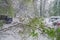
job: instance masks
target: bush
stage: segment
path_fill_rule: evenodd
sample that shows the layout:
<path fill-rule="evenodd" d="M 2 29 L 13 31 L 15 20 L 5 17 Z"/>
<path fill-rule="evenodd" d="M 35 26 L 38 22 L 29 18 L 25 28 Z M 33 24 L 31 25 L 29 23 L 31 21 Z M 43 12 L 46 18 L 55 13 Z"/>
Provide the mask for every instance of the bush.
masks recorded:
<path fill-rule="evenodd" d="M 53 39 L 57 37 L 56 33 L 58 32 L 53 28 L 47 27 L 46 27 L 43 22 L 43 18 L 39 17 L 39 18 L 36 17 L 31 19 L 28 21 L 30 22 L 25 25 L 30 29 L 30 35 L 34 37 L 36 36 L 37 37 L 39 35 L 37 31 L 36 33 L 37 28 L 40 32 L 41 31 L 42 34 L 47 34 L 49 39 L 50 38 L 53 40 L 55 40 Z"/>

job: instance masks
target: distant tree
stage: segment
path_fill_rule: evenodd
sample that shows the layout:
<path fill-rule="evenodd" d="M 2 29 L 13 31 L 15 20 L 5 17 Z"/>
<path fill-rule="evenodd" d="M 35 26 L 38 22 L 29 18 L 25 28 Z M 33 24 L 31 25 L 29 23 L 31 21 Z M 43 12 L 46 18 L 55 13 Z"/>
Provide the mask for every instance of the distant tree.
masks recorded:
<path fill-rule="evenodd" d="M 43 16 L 44 18 L 46 11 L 45 12 L 46 7 L 46 4 L 47 0 L 40 0 L 40 16 Z"/>
<path fill-rule="evenodd" d="M 10 17 L 14 16 L 13 15 L 13 9 L 11 5 L 11 0 L 0 0 L 0 15 L 6 15 Z"/>
<path fill-rule="evenodd" d="M 54 0 L 53 6 L 51 10 L 50 9 L 51 16 L 60 16 L 60 0 Z M 51 13 L 51 11 L 52 11 L 52 12 Z"/>

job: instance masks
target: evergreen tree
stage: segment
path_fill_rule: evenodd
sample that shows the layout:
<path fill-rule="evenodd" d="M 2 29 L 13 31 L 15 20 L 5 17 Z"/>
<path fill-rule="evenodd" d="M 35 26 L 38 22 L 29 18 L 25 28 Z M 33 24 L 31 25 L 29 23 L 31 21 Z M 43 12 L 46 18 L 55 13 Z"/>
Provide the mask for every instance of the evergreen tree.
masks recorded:
<path fill-rule="evenodd" d="M 10 1 L 8 0 L 0 0 L 0 15 L 6 15 L 10 17 L 13 17 L 13 9 L 11 5 L 11 0 Z"/>
<path fill-rule="evenodd" d="M 60 0 L 55 0 L 54 2 L 53 11 L 53 15 L 56 16 L 60 16 Z"/>

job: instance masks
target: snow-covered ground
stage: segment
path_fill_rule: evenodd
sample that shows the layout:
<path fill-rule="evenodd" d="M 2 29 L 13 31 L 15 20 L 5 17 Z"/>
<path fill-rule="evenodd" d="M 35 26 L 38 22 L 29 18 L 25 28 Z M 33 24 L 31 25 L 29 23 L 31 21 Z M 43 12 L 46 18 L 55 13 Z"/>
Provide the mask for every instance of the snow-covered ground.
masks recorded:
<path fill-rule="evenodd" d="M 23 26 L 21 26 L 23 24 L 20 23 L 18 18 L 17 19 L 15 18 L 13 22 L 10 24 L 5 24 L 2 30 L 0 30 L 0 40 L 33 40 L 33 38 L 31 37 L 27 37 L 29 38 L 24 39 L 20 36 L 19 31 L 23 31 Z M 51 40 L 46 37 L 42 35 L 39 35 L 38 40 Z M 18 24 L 22 24 L 20 25 Z M 37 40 L 36 38 L 35 40 Z"/>

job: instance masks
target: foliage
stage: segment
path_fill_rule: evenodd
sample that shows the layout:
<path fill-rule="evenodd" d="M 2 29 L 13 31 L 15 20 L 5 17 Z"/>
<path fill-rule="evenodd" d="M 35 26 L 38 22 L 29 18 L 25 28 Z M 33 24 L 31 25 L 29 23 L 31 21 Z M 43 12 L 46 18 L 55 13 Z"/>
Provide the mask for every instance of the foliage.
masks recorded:
<path fill-rule="evenodd" d="M 0 29 L 1 29 L 3 25 L 3 21 L 1 19 L 0 24 Z"/>
<path fill-rule="evenodd" d="M 37 29 L 41 31 L 43 35 L 44 34 L 47 34 L 49 38 L 53 38 L 51 39 L 57 38 L 57 33 L 60 32 L 60 29 L 55 30 L 54 28 L 46 27 L 43 22 L 43 20 L 40 16 L 39 18 L 35 17 L 35 18 L 30 19 L 29 24 L 28 22 L 26 26 L 28 26 L 28 27 L 31 31 L 30 30 L 30 35 L 34 37 L 39 35 L 38 32 L 36 32 Z M 57 32 L 57 30 L 58 30 L 58 31 Z"/>
<path fill-rule="evenodd" d="M 13 11 L 13 7 L 11 5 L 11 1 L 7 0 L 0 0 L 0 5 L 1 3 L 0 8 L 0 15 L 7 15 L 9 17 L 13 17 L 14 15 Z M 3 26 L 3 22 L 5 21 L 1 20 L 0 21 L 0 27 Z M 7 4 L 4 4 L 5 3 Z"/>
<path fill-rule="evenodd" d="M 43 33 L 46 33 L 51 36 L 54 34 L 53 31 L 53 29 L 47 28 L 49 29 L 45 28 L 45 26 L 43 22 L 42 23 L 43 19 L 42 18 L 38 18 L 36 17 L 32 19 L 31 19 L 28 24 L 29 28 L 30 26 L 31 28 L 33 32 L 32 31 L 32 36 L 36 34 L 37 35 L 39 33 L 35 33 L 35 30 L 40 29 Z M 52 31 L 53 34 L 51 34 Z M 43 30 L 41 30 L 41 29 L 42 29 Z M 51 30 L 51 31 L 50 32 L 50 30 Z"/>
<path fill-rule="evenodd" d="M 36 30 L 32 30 L 31 34 L 30 35 L 34 36 L 32 37 L 38 36 L 38 33 L 34 31 Z"/>
<path fill-rule="evenodd" d="M 53 3 L 50 5 L 50 16 L 60 16 L 60 10 L 59 12 L 60 8 L 60 1 L 58 0 L 54 0 Z M 53 6 L 51 7 L 52 4 Z"/>
<path fill-rule="evenodd" d="M 14 15 L 13 11 L 13 7 L 11 5 L 11 1 L 7 0 L 0 0 L 0 5 L 1 3 L 0 8 L 0 14 L 2 15 L 6 15 L 10 17 L 13 17 Z M 4 4 L 5 3 L 7 4 Z"/>
<path fill-rule="evenodd" d="M 8 12 L 7 10 L 8 14 L 9 17 L 14 17 L 14 15 L 15 15 L 13 10 L 14 10 L 11 3 L 11 0 L 7 0 L 8 4 L 9 2 Z"/>
<path fill-rule="evenodd" d="M 25 3 L 29 3 L 33 2 L 33 0 L 24 0 Z"/>
<path fill-rule="evenodd" d="M 56 40 L 60 40 L 60 28 L 58 27 L 56 31 Z"/>

